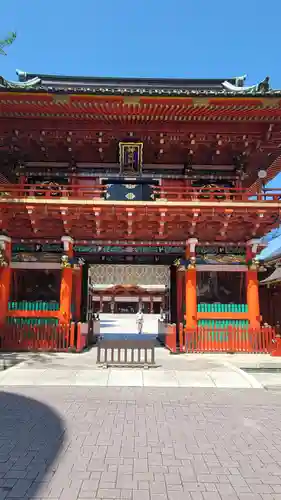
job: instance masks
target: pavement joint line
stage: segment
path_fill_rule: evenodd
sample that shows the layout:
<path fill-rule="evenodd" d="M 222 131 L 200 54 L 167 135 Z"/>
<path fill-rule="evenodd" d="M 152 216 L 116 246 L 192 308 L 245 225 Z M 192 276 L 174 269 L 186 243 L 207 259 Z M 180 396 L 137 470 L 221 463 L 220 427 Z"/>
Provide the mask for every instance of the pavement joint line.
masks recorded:
<path fill-rule="evenodd" d="M 208 377 L 209 376 L 214 385 L 215 388 L 217 388 L 217 385 L 214 378 L 212 377 L 211 372 L 207 371 L 206 373 Z"/>
<path fill-rule="evenodd" d="M 264 386 L 258 380 L 254 378 L 254 376 L 244 371 L 240 368 L 234 365 L 227 361 L 226 361 L 222 364 L 226 367 L 235 372 L 241 376 L 246 380 L 247 380 L 251 387 L 251 388 L 260 389 L 264 389 Z"/>

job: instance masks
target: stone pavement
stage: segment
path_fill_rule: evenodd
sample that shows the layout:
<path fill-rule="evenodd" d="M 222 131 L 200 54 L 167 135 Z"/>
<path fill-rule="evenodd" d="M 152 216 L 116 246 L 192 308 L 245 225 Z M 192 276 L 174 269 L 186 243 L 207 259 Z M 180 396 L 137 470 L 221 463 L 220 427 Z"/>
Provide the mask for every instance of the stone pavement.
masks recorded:
<path fill-rule="evenodd" d="M 156 500 L 281 500 L 281 427 L 280 423 L 281 405 L 280 394 L 251 389 L 222 389 L 158 388 L 13 387 L 6 393 L 0 393 L 0 499 L 81 500 L 99 499 Z"/>
<path fill-rule="evenodd" d="M 214 358 L 212 356 L 198 354 L 174 356 L 165 349 L 159 346 L 156 350 L 156 358 L 157 368 L 143 369 L 123 368 L 101 369 L 96 363 L 96 348 L 81 354 L 66 353 L 34 354 L 29 354 L 24 362 L 10 369 L 0 373 L 0 386 L 4 387 L 19 386 L 92 386 L 113 387 L 125 386 L 138 387 L 196 387 L 261 388 L 262 384 L 253 376 L 234 366 L 223 356 Z"/>

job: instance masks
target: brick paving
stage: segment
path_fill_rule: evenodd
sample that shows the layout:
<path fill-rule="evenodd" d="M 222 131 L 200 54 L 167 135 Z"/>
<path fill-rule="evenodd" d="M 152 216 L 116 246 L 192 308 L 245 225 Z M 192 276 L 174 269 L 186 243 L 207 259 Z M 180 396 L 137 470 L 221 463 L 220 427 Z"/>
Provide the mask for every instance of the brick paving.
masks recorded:
<path fill-rule="evenodd" d="M 243 390 L 237 389 L 167 388 L 35 387 L 14 387 L 0 396 L 0 499 L 83 500 L 97 499 L 162 500 L 281 500 L 281 393 L 250 389 Z"/>

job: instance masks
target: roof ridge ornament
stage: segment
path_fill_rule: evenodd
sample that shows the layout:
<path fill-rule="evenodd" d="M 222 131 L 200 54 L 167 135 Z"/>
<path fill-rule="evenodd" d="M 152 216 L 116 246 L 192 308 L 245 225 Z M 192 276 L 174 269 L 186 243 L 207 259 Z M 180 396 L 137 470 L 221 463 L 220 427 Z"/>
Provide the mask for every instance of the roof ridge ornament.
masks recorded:
<path fill-rule="evenodd" d="M 6 80 L 2 77 L 0 77 L 0 87 L 11 88 L 20 88 L 22 89 L 27 88 L 31 88 L 36 86 L 40 84 L 41 83 L 41 79 L 38 77 L 36 77 L 32 79 L 25 82 L 17 82 Z"/>
<path fill-rule="evenodd" d="M 246 87 L 234 85 L 227 81 L 222 82 L 222 86 L 227 90 L 231 92 L 238 93 L 246 94 L 250 94 L 258 92 L 264 93 L 269 91 L 270 89 L 269 80 L 269 76 L 267 76 L 263 81 L 255 85 Z"/>
<path fill-rule="evenodd" d="M 235 86 L 239 87 L 239 88 L 244 86 L 244 81 L 245 81 L 247 77 L 246 73 L 245 75 L 241 76 L 235 78 Z"/>
<path fill-rule="evenodd" d="M 21 79 L 26 80 L 27 76 L 27 72 L 21 71 L 23 70 L 16 69 L 16 73 L 20 80 Z"/>

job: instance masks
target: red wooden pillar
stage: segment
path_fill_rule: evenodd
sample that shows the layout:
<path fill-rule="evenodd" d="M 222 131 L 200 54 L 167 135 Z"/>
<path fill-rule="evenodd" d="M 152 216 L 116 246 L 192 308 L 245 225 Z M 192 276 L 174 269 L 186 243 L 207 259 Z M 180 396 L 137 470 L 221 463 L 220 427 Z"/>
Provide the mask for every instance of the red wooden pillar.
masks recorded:
<path fill-rule="evenodd" d="M 180 352 L 184 352 L 185 348 L 184 344 L 183 331 L 184 318 L 183 309 L 184 285 L 185 287 L 185 267 L 180 265 L 177 269 L 176 278 L 177 302 L 176 300 L 177 308 L 177 324 L 178 340 L 179 348 Z"/>
<path fill-rule="evenodd" d="M 177 325 L 184 322 L 183 321 L 183 305 L 184 285 L 185 273 L 185 269 L 182 265 L 177 268 L 176 280 L 177 298 Z"/>
<path fill-rule="evenodd" d="M 67 266 L 62 265 L 61 279 L 60 298 L 60 310 L 62 321 L 69 324 L 71 317 L 71 304 L 72 296 L 73 274 L 73 270 L 71 265 Z M 67 236 L 62 236 L 61 240 L 63 244 L 64 254 L 69 259 L 73 258 L 73 239 Z"/>
<path fill-rule="evenodd" d="M 187 240 L 186 255 L 186 259 L 190 261 L 187 269 L 185 274 L 186 276 L 186 281 L 185 285 L 186 291 L 185 295 L 186 305 L 186 329 L 193 329 L 197 327 L 197 291 L 196 287 L 197 283 L 196 268 L 196 245 L 198 242 L 198 240 L 194 238 Z"/>
<path fill-rule="evenodd" d="M 247 276 L 247 297 L 248 311 L 249 323 L 251 328 L 260 328 L 260 318 L 259 295 L 259 291 L 258 276 L 257 269 L 248 269 Z"/>
<path fill-rule="evenodd" d="M 82 266 L 80 266 L 74 270 L 73 279 L 73 294 L 74 315 L 74 319 L 75 321 L 79 321 L 81 320 L 80 315 L 81 317 L 81 309 L 82 287 Z"/>
<path fill-rule="evenodd" d="M 248 312 L 248 318 L 250 327 L 255 329 L 260 327 L 260 316 L 259 293 L 259 287 L 257 265 L 255 261 L 256 255 L 257 253 L 259 240 L 252 239 L 247 243 L 246 252 L 246 257 L 248 268 L 246 280 L 246 284 Z"/>
<path fill-rule="evenodd" d="M 10 265 L 11 257 L 11 240 L 8 236 L 0 235 L 1 258 L 0 259 L 0 325 L 3 325 L 5 323 L 8 311 L 8 304 L 10 296 L 11 278 L 11 269 Z"/>

